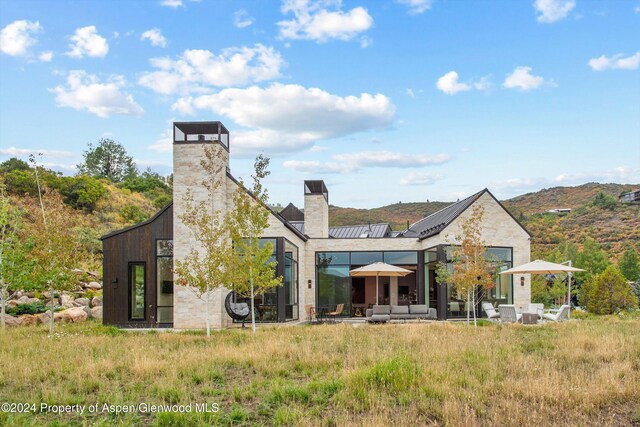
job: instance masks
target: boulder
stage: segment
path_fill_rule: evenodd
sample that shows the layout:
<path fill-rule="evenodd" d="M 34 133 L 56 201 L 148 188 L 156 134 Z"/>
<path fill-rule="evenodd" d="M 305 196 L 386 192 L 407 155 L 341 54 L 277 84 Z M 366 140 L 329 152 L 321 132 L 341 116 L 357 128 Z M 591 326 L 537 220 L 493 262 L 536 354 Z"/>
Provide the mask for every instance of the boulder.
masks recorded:
<path fill-rule="evenodd" d="M 20 326 L 22 323 L 22 319 L 19 317 L 15 317 L 7 314 L 5 317 L 5 321 L 7 326 L 10 327 Z"/>
<path fill-rule="evenodd" d="M 35 296 L 35 292 L 31 291 L 32 292 L 27 292 L 26 295 L 30 298 L 34 298 Z"/>
<path fill-rule="evenodd" d="M 97 297 L 93 297 L 91 301 L 91 307 L 103 306 L 102 305 L 102 297 L 101 297 L 95 296 Z"/>
<path fill-rule="evenodd" d="M 28 304 L 36 304 L 40 302 L 40 299 L 31 297 L 28 300 Z"/>
<path fill-rule="evenodd" d="M 24 292 L 19 290 L 20 291 L 16 291 L 13 295 L 13 298 L 16 299 L 17 299 L 21 298 L 24 294 Z"/>
<path fill-rule="evenodd" d="M 45 324 L 49 324 L 50 322 L 50 310 L 43 313 L 38 314 L 35 316 L 37 320 L 38 323 Z"/>
<path fill-rule="evenodd" d="M 15 307 L 18 303 L 18 301 L 14 300 L 10 300 L 6 302 L 6 308 L 11 308 Z"/>
<path fill-rule="evenodd" d="M 75 323 L 81 322 L 87 320 L 88 316 L 86 312 L 80 307 L 73 307 L 66 310 L 54 314 L 54 321 L 66 322 Z"/>
<path fill-rule="evenodd" d="M 86 288 L 91 289 L 98 290 L 102 289 L 102 284 L 101 284 L 98 282 L 92 281 L 85 285 Z"/>
<path fill-rule="evenodd" d="M 79 304 L 79 306 L 88 306 L 90 305 L 90 301 L 88 298 L 84 298 L 84 297 L 82 298 L 77 298 L 75 301 L 75 303 Z"/>
<path fill-rule="evenodd" d="M 22 316 L 21 317 L 21 325 L 23 326 L 27 326 L 36 325 L 38 322 L 38 318 L 34 315 L 26 314 Z"/>
<path fill-rule="evenodd" d="M 29 297 L 25 295 L 24 295 L 17 299 L 19 304 L 27 304 L 29 300 Z"/>
<path fill-rule="evenodd" d="M 90 317 L 94 319 L 101 320 L 102 320 L 103 314 L 103 307 L 101 306 L 97 306 L 90 309 Z"/>
<path fill-rule="evenodd" d="M 74 307 L 73 300 L 74 302 L 73 297 L 67 294 L 62 294 L 60 297 L 60 305 L 66 308 L 70 308 Z"/>
<path fill-rule="evenodd" d="M 91 308 L 88 306 L 83 306 L 82 309 L 86 312 L 89 317 L 92 317 L 90 316 L 91 312 Z"/>

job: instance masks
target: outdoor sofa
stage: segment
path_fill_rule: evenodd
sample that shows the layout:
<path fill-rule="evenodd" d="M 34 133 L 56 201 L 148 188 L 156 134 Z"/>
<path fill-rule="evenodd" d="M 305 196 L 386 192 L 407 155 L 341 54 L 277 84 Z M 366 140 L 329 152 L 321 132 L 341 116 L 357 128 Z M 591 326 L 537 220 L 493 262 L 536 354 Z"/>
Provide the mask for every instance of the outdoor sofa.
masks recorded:
<path fill-rule="evenodd" d="M 387 305 L 376 305 L 372 308 L 366 310 L 366 320 L 371 323 L 382 323 L 395 320 L 416 320 L 420 319 L 433 320 L 437 320 L 437 312 L 435 308 L 431 308 L 426 305 L 411 305 L 407 306 Z"/>

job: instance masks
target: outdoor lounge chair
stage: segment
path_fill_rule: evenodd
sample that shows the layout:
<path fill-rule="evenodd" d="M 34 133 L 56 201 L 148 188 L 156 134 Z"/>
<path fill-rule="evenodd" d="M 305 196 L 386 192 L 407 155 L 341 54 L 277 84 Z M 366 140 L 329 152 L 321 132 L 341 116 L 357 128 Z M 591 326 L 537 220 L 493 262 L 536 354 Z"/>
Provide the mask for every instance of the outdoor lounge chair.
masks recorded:
<path fill-rule="evenodd" d="M 556 322 L 567 320 L 569 315 L 570 307 L 569 305 L 563 305 L 557 310 L 550 310 L 550 312 L 542 315 L 543 318 L 549 320 Z"/>
<path fill-rule="evenodd" d="M 333 317 L 334 322 L 335 320 L 335 318 L 340 315 L 341 315 L 344 309 L 344 304 L 337 304 L 335 311 L 326 313 L 327 316 Z"/>
<path fill-rule="evenodd" d="M 494 307 L 492 303 L 488 302 L 483 302 L 482 304 L 482 308 L 483 310 L 486 314 L 488 319 L 491 320 L 499 320 L 500 318 L 500 313 L 497 312 Z"/>
<path fill-rule="evenodd" d="M 516 323 L 521 320 L 522 314 L 516 312 L 515 305 L 502 304 L 498 306 L 498 314 L 499 312 L 501 322 L 512 323 Z"/>
<path fill-rule="evenodd" d="M 318 320 L 315 309 L 312 304 L 307 304 L 305 307 L 307 318 L 308 323 L 312 324 L 318 322 Z"/>

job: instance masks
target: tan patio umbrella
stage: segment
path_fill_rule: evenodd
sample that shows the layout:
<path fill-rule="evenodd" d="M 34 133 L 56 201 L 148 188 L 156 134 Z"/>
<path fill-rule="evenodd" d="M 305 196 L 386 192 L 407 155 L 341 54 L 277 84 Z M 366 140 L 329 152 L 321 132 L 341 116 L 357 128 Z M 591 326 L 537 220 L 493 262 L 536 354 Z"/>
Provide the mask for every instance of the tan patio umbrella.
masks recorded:
<path fill-rule="evenodd" d="M 570 306 L 571 279 L 572 273 L 577 272 L 585 271 L 585 270 L 577 268 L 571 266 L 571 261 L 569 261 L 569 265 L 558 264 L 542 260 L 537 260 L 500 272 L 501 275 L 508 274 L 549 274 L 566 273 L 568 277 L 568 289 L 567 293 L 568 299 L 568 303 Z"/>
<path fill-rule="evenodd" d="M 392 276 L 396 277 L 405 276 L 413 272 L 413 271 L 381 262 L 376 262 L 350 271 L 350 275 L 353 277 L 376 277 L 376 305 L 378 304 L 379 276 L 387 277 Z"/>

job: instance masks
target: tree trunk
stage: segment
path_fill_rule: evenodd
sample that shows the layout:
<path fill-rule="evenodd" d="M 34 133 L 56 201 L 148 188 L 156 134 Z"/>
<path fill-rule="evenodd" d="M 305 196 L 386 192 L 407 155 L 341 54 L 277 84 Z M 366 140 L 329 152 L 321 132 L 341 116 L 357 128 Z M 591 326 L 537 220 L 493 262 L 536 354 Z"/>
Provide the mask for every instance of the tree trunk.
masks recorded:
<path fill-rule="evenodd" d="M 256 331 L 255 315 L 254 298 L 254 286 L 251 266 L 249 270 L 250 278 L 250 290 L 251 306 L 252 328 L 252 332 L 255 333 Z"/>
<path fill-rule="evenodd" d="M 470 314 L 469 312 L 471 300 L 470 302 L 470 293 L 468 289 L 467 294 L 466 304 L 467 319 L 467 323 L 469 326 L 470 322 Z"/>
<path fill-rule="evenodd" d="M 50 318 L 49 337 L 53 336 L 54 330 L 54 310 L 55 306 L 54 301 L 54 294 L 53 289 L 51 285 L 51 283 L 49 283 L 49 287 L 51 299 L 51 311 Z"/>
<path fill-rule="evenodd" d="M 7 287 L 2 279 L 0 279 L 0 283 L 2 290 L 1 289 L 2 294 L 1 296 L 2 300 L 2 304 L 1 311 L 2 309 L 1 318 L 1 326 L 3 330 L 6 328 L 6 307 L 7 291 Z"/>
<path fill-rule="evenodd" d="M 205 298 L 205 315 L 206 331 L 207 337 L 210 337 L 210 318 L 209 312 L 210 314 L 209 307 L 209 297 L 210 299 L 209 292 L 209 286 L 207 286 Z"/>
<path fill-rule="evenodd" d="M 472 295 L 472 307 L 473 311 L 474 327 L 477 327 L 476 307 L 476 295 L 475 288 Z"/>

